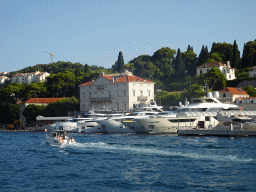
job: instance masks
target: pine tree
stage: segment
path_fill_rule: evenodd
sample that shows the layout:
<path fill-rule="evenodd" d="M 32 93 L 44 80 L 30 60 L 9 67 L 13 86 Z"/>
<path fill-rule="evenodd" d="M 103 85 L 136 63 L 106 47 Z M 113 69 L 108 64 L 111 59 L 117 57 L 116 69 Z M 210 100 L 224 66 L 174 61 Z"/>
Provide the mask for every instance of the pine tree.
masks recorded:
<path fill-rule="evenodd" d="M 232 68 L 239 68 L 240 67 L 239 64 L 239 60 L 240 60 L 239 56 L 238 52 L 239 54 L 238 48 L 238 44 L 237 46 L 236 40 L 234 40 L 233 47 L 233 53 L 232 64 Z"/>

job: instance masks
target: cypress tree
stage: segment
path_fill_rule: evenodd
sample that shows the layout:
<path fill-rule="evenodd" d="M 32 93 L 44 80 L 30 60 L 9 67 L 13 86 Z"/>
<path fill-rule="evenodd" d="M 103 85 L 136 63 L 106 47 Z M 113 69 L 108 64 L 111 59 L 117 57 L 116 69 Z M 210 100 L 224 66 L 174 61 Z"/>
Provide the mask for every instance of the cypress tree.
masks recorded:
<path fill-rule="evenodd" d="M 178 81 L 184 79 L 185 71 L 185 65 L 182 59 L 182 55 L 180 49 L 178 49 L 177 54 L 175 61 L 175 70 L 176 80 Z"/>
<path fill-rule="evenodd" d="M 124 61 L 123 56 L 121 51 L 120 50 L 118 57 L 117 64 L 116 62 L 117 66 L 117 70 L 119 73 L 124 72 Z"/>
<path fill-rule="evenodd" d="M 241 66 L 239 67 L 244 68 L 249 66 L 246 66 L 246 51 L 245 46 L 246 46 L 244 42 L 243 52 L 242 57 L 242 59 Z"/>
<path fill-rule="evenodd" d="M 190 45 L 188 45 L 187 51 L 191 50 Z"/>
<path fill-rule="evenodd" d="M 209 55 L 207 44 L 204 51 L 204 62 L 203 62 L 204 64 L 207 59 L 208 59 Z"/>
<path fill-rule="evenodd" d="M 232 64 L 232 68 L 239 68 L 238 64 L 239 66 L 239 60 L 240 58 L 239 57 L 238 46 L 236 42 L 236 40 L 234 40 L 233 47 L 233 53 Z"/>
<path fill-rule="evenodd" d="M 198 62 L 197 66 L 199 66 L 203 64 L 204 64 L 208 57 L 208 54 L 209 56 L 207 45 L 205 48 L 203 44 L 201 51 L 199 55 Z"/>

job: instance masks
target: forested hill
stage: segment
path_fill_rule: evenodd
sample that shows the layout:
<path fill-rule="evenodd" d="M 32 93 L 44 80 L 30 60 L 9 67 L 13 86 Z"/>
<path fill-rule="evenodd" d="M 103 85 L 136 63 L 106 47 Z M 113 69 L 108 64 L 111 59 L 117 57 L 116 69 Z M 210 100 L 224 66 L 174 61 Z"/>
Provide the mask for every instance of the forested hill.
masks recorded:
<path fill-rule="evenodd" d="M 84 65 L 80 63 L 74 63 L 62 61 L 58 61 L 58 62 L 50 64 L 38 64 L 34 66 L 30 66 L 23 69 L 17 71 L 11 72 L 11 74 L 22 73 L 29 73 L 37 71 L 43 72 L 47 72 L 51 74 L 56 74 L 60 72 L 62 72 L 69 71 L 75 73 L 77 69 L 78 70 L 81 72 L 86 72 L 89 70 L 96 71 L 105 69 L 103 67 L 99 67 L 95 65 L 91 66 L 90 66 L 86 64 Z"/>

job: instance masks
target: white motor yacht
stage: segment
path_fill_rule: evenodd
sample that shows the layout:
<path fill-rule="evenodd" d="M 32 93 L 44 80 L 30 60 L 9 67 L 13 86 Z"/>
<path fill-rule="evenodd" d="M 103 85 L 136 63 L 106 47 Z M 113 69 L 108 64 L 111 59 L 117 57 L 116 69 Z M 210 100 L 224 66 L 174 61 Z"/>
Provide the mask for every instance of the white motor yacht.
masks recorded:
<path fill-rule="evenodd" d="M 137 123 L 140 124 L 143 129 L 141 133 L 151 134 L 168 133 L 177 133 L 177 129 L 202 128 L 209 128 L 213 127 L 218 124 L 218 120 L 214 118 L 217 114 L 217 111 L 224 109 L 226 110 L 233 109 L 239 109 L 238 105 L 233 104 L 229 104 L 220 102 L 217 98 L 210 95 L 207 97 L 190 99 L 192 103 L 181 107 L 174 113 L 165 115 L 157 116 L 153 116 L 149 118 L 144 118 L 136 119 Z"/>
<path fill-rule="evenodd" d="M 121 116 L 117 117 L 114 117 L 106 119 L 97 119 L 96 122 L 100 125 L 100 129 L 105 132 L 110 133 L 133 133 L 137 130 L 133 129 L 131 129 L 124 124 L 124 122 L 133 120 L 139 118 L 146 118 L 151 115 L 155 115 L 159 112 L 151 111 L 135 111 L 137 112 L 132 112 L 126 115 Z"/>
<path fill-rule="evenodd" d="M 55 129 L 58 130 L 63 130 L 67 132 L 81 132 L 80 129 L 82 127 L 78 127 L 78 122 L 82 122 L 86 121 L 91 120 L 97 117 L 105 117 L 106 115 L 107 114 L 102 114 L 91 112 L 93 113 L 86 113 L 80 117 L 72 117 L 68 119 L 62 120 L 64 121 L 55 122 Z"/>

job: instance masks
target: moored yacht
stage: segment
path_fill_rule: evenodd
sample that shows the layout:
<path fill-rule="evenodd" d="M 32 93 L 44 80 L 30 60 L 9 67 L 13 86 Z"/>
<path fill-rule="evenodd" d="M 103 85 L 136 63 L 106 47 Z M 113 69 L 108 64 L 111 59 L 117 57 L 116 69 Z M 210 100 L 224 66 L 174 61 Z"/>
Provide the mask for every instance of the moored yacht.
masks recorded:
<path fill-rule="evenodd" d="M 155 115 L 159 112 L 151 111 L 135 111 L 137 112 L 132 112 L 126 115 L 118 117 L 114 117 L 106 119 L 97 119 L 96 122 L 100 125 L 100 129 L 105 132 L 110 133 L 134 133 L 134 131 L 133 129 L 129 129 L 124 123 L 126 121 L 133 120 L 139 118 L 146 118 L 151 115 Z"/>
<path fill-rule="evenodd" d="M 147 118 L 136 119 L 137 123 L 143 128 L 142 133 L 152 134 L 167 133 L 177 133 L 177 129 L 200 128 L 209 128 L 214 126 L 218 124 L 218 120 L 214 118 L 219 110 L 239 109 L 237 105 L 233 104 L 229 104 L 220 102 L 216 97 L 219 95 L 215 94 L 215 98 L 208 94 L 208 97 L 198 98 L 191 99 L 191 103 L 185 106 L 181 106 L 176 112 L 176 113 L 159 116 L 155 116 Z"/>

